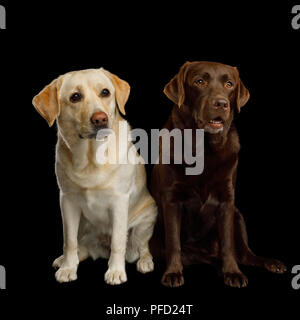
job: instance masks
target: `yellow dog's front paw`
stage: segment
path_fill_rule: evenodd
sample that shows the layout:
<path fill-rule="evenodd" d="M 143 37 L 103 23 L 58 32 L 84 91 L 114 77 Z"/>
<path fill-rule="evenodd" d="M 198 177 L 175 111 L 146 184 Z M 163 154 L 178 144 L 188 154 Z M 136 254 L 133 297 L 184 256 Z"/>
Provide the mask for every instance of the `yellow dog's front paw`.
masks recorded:
<path fill-rule="evenodd" d="M 77 267 L 60 267 L 55 274 L 55 277 L 58 282 L 61 283 L 73 281 L 77 279 Z"/>
<path fill-rule="evenodd" d="M 118 285 L 123 283 L 127 281 L 127 276 L 125 270 L 116 270 L 108 269 L 105 275 L 105 280 L 107 284 L 114 285 Z"/>

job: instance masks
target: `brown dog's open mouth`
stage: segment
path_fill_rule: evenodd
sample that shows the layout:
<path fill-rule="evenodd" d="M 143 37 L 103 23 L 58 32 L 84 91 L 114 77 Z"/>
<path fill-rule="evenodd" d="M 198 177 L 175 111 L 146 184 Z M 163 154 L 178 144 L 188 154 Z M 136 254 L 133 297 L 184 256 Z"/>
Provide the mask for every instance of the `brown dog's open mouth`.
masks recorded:
<path fill-rule="evenodd" d="M 216 117 L 216 118 L 209 121 L 208 124 L 210 127 L 218 129 L 223 127 L 224 123 L 224 120 L 220 117 Z"/>

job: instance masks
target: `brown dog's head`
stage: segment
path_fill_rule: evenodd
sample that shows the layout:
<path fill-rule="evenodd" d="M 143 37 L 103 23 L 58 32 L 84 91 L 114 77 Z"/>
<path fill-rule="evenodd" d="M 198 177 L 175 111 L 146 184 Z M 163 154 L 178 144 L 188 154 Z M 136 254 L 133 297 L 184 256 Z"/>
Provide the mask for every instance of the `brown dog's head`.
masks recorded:
<path fill-rule="evenodd" d="M 250 95 L 248 91 L 240 79 L 237 68 L 219 63 L 202 61 L 204 62 L 186 62 L 180 69 L 179 73 L 165 86 L 164 91 L 168 98 L 174 102 L 183 112 L 187 112 L 191 114 L 198 128 L 204 129 L 206 132 L 213 133 L 221 132 L 224 128 L 229 128 L 233 118 L 234 108 L 239 112 L 241 108 L 245 105 L 249 99 Z"/>

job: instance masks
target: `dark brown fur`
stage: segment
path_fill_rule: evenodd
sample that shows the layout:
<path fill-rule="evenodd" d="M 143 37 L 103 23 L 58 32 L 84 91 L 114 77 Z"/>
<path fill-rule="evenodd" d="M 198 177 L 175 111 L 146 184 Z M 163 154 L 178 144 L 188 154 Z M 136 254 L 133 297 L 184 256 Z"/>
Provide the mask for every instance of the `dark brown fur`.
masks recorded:
<path fill-rule="evenodd" d="M 165 257 L 166 263 L 166 270 L 162 278 L 162 283 L 167 286 L 179 286 L 184 283 L 183 272 L 183 266 L 202 262 L 214 265 L 223 276 L 226 284 L 235 287 L 242 287 L 247 285 L 247 278 L 239 269 L 238 264 L 261 266 L 273 272 L 282 273 L 287 269 L 280 261 L 255 256 L 249 248 L 245 223 L 241 214 L 235 206 L 235 190 L 236 175 L 240 145 L 237 132 L 232 122 L 235 111 L 239 111 L 247 102 L 250 95 L 240 79 L 237 69 L 227 65 L 209 62 L 188 62 L 181 67 L 179 72 L 166 86 L 164 92 L 175 104 L 170 117 L 165 126 L 169 130 L 176 128 L 205 129 L 204 170 L 202 174 L 191 176 L 185 175 L 186 164 L 155 164 L 152 175 L 152 193 L 158 205 L 159 215 L 151 245 L 151 250 L 155 257 L 159 258 Z M 223 130 L 219 133 L 209 125 L 209 121 L 218 117 L 223 119 Z M 230 88 L 229 79 L 234 86 Z"/>

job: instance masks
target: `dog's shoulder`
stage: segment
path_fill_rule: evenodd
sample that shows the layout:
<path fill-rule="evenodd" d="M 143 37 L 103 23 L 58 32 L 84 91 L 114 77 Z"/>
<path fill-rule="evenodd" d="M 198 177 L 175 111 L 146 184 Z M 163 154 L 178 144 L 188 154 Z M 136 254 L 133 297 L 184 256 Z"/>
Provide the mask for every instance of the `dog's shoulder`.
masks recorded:
<path fill-rule="evenodd" d="M 234 154 L 238 154 L 240 150 L 240 145 L 239 136 L 236 128 L 234 124 L 232 124 L 228 132 L 227 136 L 227 140 L 226 147 L 230 152 Z"/>

